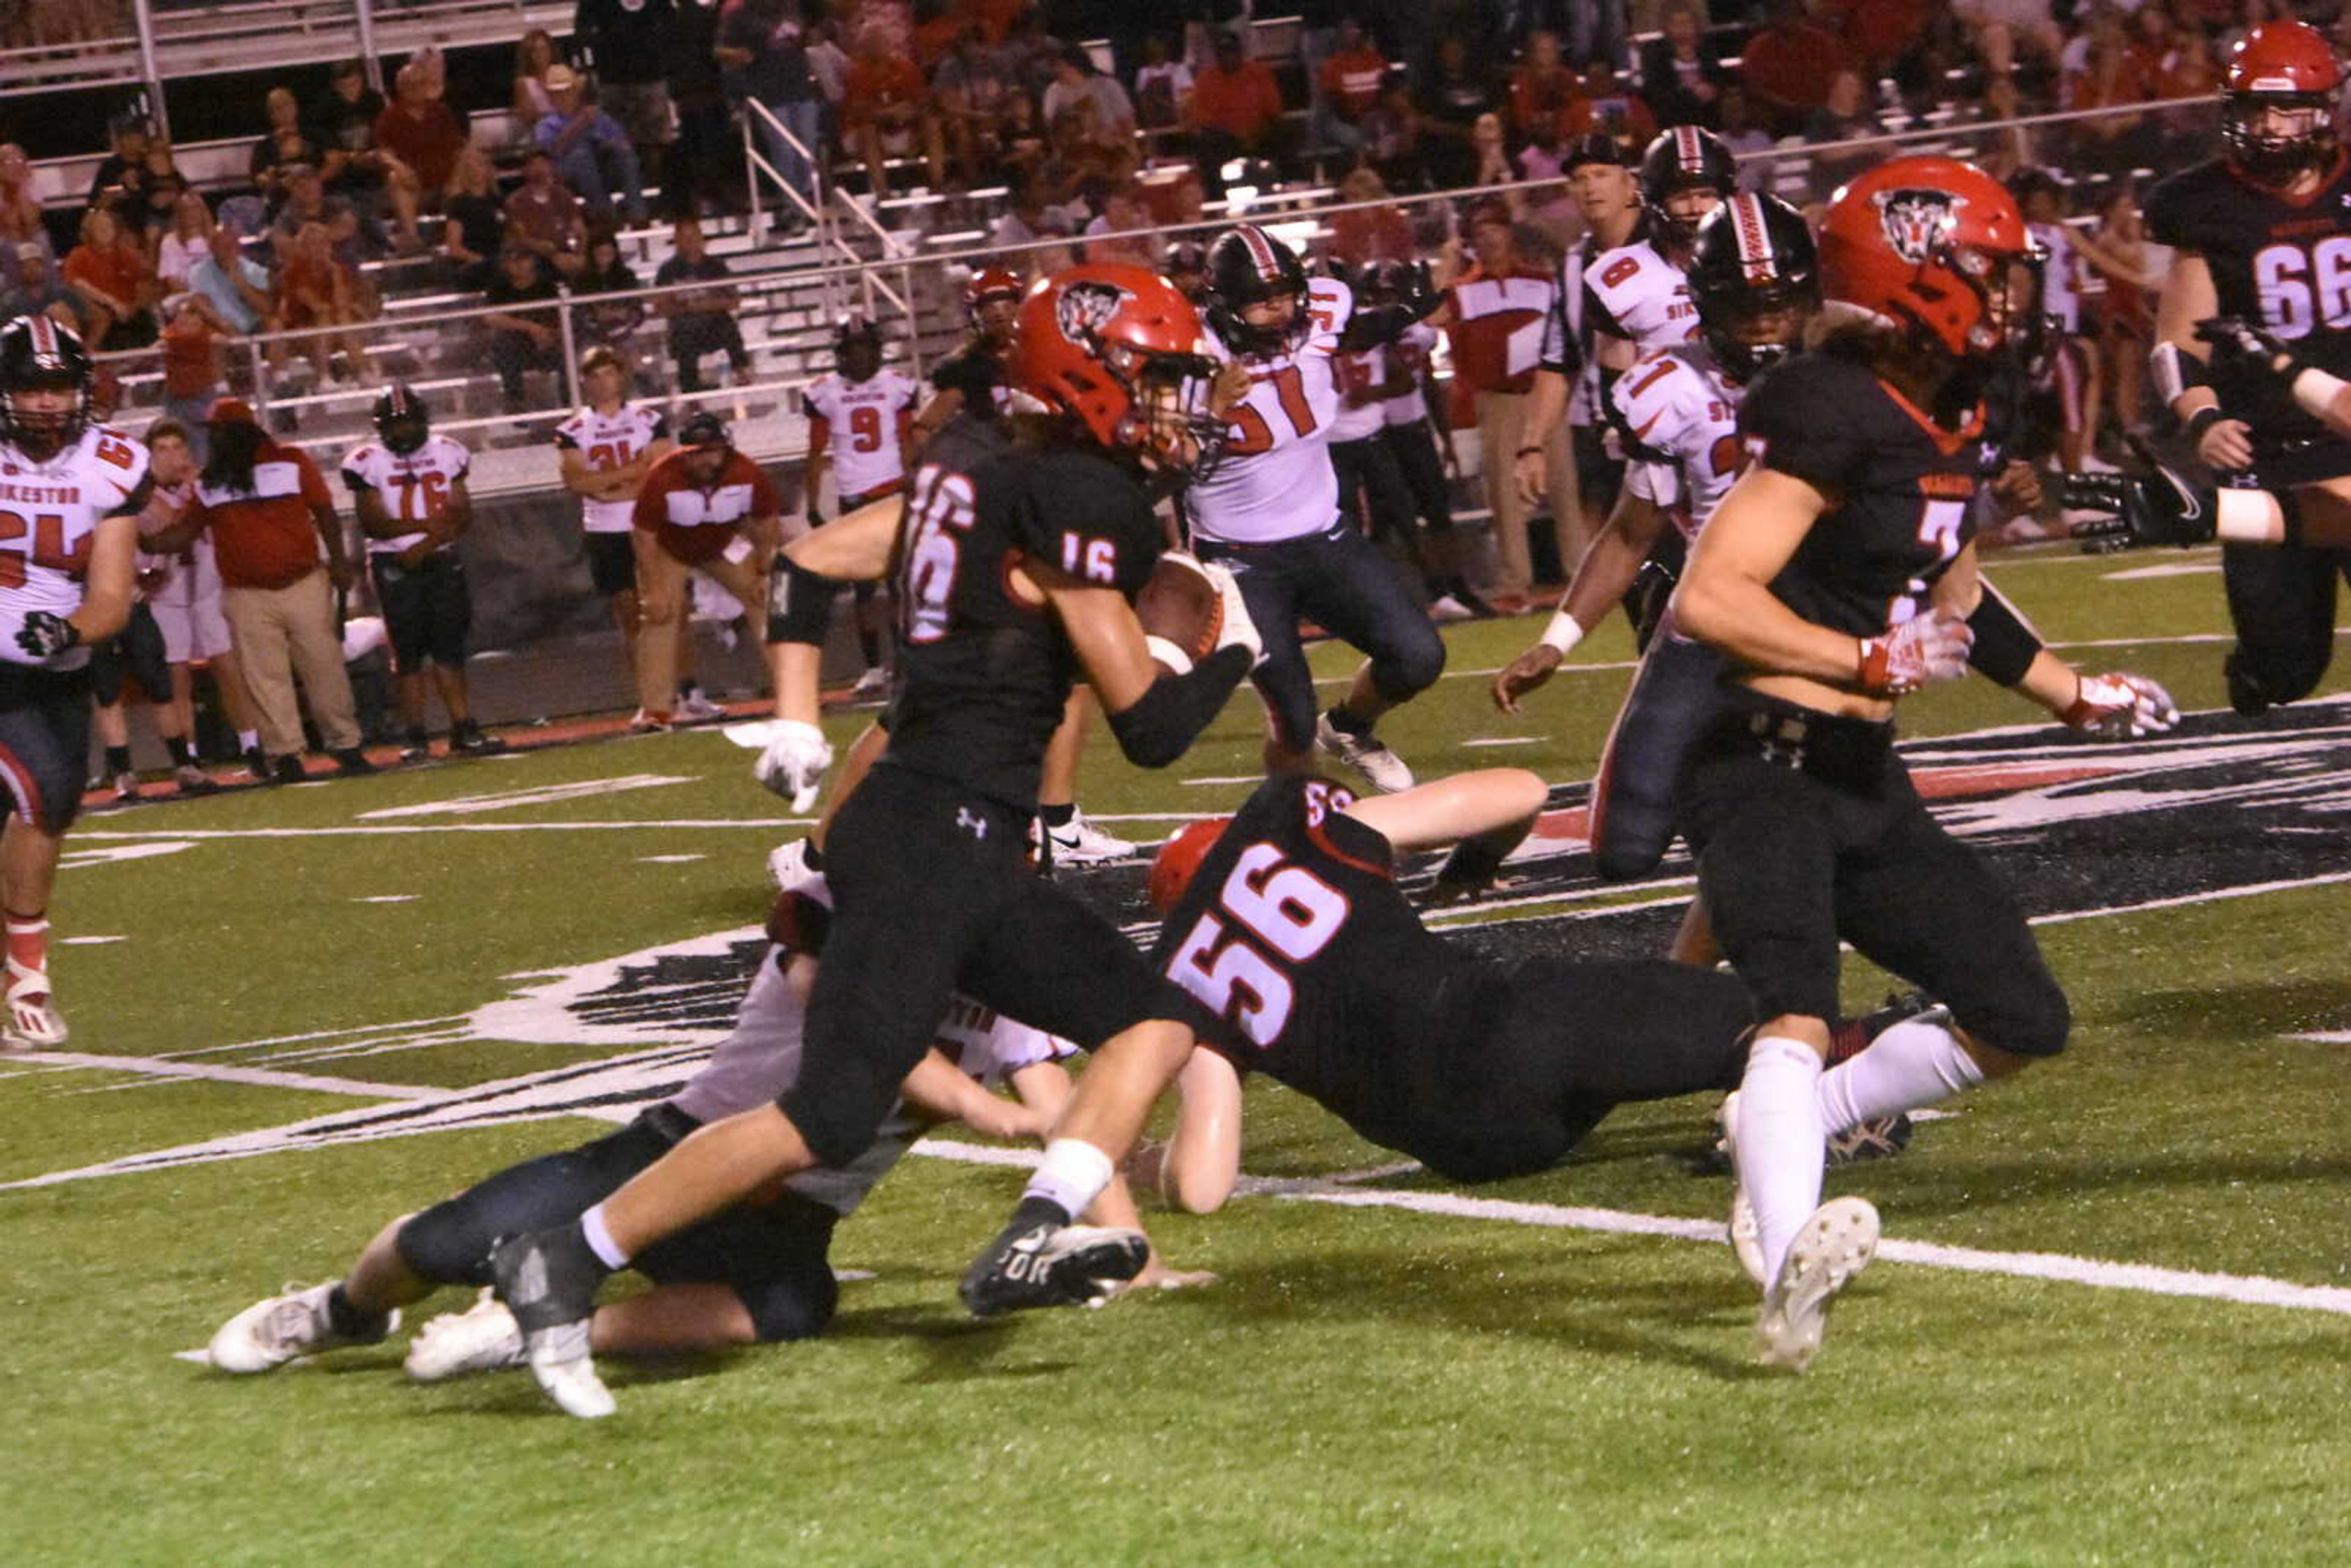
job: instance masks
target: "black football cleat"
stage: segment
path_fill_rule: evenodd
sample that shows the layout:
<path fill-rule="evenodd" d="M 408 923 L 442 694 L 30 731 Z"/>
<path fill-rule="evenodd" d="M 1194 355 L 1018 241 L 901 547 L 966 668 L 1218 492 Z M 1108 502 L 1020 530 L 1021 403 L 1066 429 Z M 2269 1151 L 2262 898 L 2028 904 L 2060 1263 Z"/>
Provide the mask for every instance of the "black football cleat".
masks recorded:
<path fill-rule="evenodd" d="M 966 1273 L 959 1287 L 962 1300 L 974 1316 L 986 1317 L 1032 1308 L 1075 1306 L 1098 1307 L 1144 1270 L 1150 1257 L 1149 1242 L 1140 1231 L 1120 1228 L 1058 1225 L 1043 1220 L 1015 1220 L 990 1244 Z"/>
<path fill-rule="evenodd" d="M 569 1415 L 590 1419 L 611 1415 L 617 1406 L 596 1373 L 590 1353 L 590 1329 L 596 1292 L 607 1271 L 575 1225 L 502 1239 L 494 1247 L 491 1259 L 495 1292 L 512 1312 L 524 1339 L 525 1358 L 540 1387 Z"/>

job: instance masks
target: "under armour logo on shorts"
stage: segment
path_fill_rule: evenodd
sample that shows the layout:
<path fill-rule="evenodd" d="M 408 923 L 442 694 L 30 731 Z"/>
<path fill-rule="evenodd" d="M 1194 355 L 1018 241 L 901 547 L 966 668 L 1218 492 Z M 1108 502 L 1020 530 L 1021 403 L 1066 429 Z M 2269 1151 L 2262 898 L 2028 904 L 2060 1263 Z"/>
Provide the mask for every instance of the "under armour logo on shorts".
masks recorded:
<path fill-rule="evenodd" d="M 977 839 L 985 840 L 988 825 L 985 818 L 976 814 L 967 808 L 958 807 L 956 816 L 956 827 L 967 831 Z"/>

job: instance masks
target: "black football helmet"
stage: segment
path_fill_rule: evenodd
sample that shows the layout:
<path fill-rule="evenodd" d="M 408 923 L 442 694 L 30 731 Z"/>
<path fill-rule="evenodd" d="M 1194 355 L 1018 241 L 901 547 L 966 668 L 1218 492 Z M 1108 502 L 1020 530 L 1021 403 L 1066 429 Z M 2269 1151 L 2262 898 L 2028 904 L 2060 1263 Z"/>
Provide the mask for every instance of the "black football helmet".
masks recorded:
<path fill-rule="evenodd" d="M 883 333 L 877 323 L 860 316 L 852 316 L 843 321 L 837 331 L 832 345 L 836 369 L 852 382 L 870 380 L 880 369 L 883 353 Z"/>
<path fill-rule="evenodd" d="M 1412 288 L 1411 268 L 1406 263 L 1395 259 L 1378 259 L 1368 264 L 1356 275 L 1353 285 L 1355 301 L 1360 308 L 1401 304 Z"/>
<path fill-rule="evenodd" d="M 1220 234 L 1209 247 L 1207 319 L 1219 339 L 1234 353 L 1245 356 L 1270 356 L 1290 351 L 1302 343 L 1311 328 L 1308 311 L 1308 277 L 1297 256 L 1289 247 L 1256 225 L 1244 224 Z M 1295 301 L 1290 321 L 1279 329 L 1252 327 L 1241 314 L 1248 307 L 1285 297 Z"/>
<path fill-rule="evenodd" d="M 1196 306 L 1205 305 L 1207 299 L 1208 247 L 1198 241 L 1186 240 L 1171 246 L 1165 255 L 1161 271 Z"/>
<path fill-rule="evenodd" d="M 373 409 L 372 421 L 383 445 L 395 455 L 406 456 L 420 449 L 430 435 L 430 412 L 423 398 L 403 382 L 396 382 L 378 398 Z"/>
<path fill-rule="evenodd" d="M 1642 157 L 1639 177 L 1643 198 L 1678 243 L 1688 244 L 1699 222 L 1675 218 L 1667 208 L 1667 198 L 1685 191 L 1711 190 L 1719 199 L 1728 197 L 1737 187 L 1737 163 L 1728 145 L 1714 133 L 1685 124 L 1665 131 L 1653 140 Z"/>
<path fill-rule="evenodd" d="M 1743 383 L 1794 350 L 1821 297 L 1816 246 L 1810 229 L 1795 208 L 1771 195 L 1736 193 L 1698 225 L 1686 278 L 1700 319 L 1699 335 L 1730 382 Z M 1786 330 L 1762 341 L 1755 340 L 1752 326 L 1757 318 L 1777 312 L 1791 313 Z"/>
<path fill-rule="evenodd" d="M 34 462 L 45 462 L 79 439 L 92 417 L 92 362 L 78 335 L 45 316 L 33 315 L 16 318 L 0 329 L 0 436 Z M 17 408 L 16 394 L 28 391 L 65 391 L 73 394 L 69 406 L 62 413 L 34 413 Z"/>

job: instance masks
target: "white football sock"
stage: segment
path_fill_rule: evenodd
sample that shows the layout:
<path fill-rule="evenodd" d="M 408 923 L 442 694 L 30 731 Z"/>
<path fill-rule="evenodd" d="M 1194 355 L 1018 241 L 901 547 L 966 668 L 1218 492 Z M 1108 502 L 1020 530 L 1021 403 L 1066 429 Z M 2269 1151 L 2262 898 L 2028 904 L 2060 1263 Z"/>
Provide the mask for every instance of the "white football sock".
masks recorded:
<path fill-rule="evenodd" d="M 1024 1197 L 1039 1197 L 1056 1203 L 1075 1220 L 1109 1185 L 1114 1174 L 1114 1165 L 1104 1152 L 1082 1140 L 1063 1137 L 1052 1139 L 1024 1193 Z"/>
<path fill-rule="evenodd" d="M 590 1249 L 608 1268 L 617 1271 L 628 1266 L 630 1255 L 619 1246 L 611 1234 L 605 1219 L 603 1204 L 600 1203 L 584 1211 L 580 1222 L 582 1233 Z"/>
<path fill-rule="evenodd" d="M 1932 1104 L 1984 1082 L 1984 1071 L 1949 1029 L 1936 1021 L 1915 1018 L 1889 1027 L 1855 1055 L 1823 1074 L 1817 1087 L 1823 1125 L 1829 1134 L 1843 1132 L 1860 1124 Z"/>
<path fill-rule="evenodd" d="M 1820 1201 L 1825 1140 L 1816 1087 L 1823 1073 L 1822 1057 L 1804 1042 L 1789 1037 L 1761 1036 L 1752 1043 L 1740 1091 L 1734 1144 L 1737 1175 L 1755 1215 L 1766 1282 L 1775 1281 L 1792 1241 Z"/>

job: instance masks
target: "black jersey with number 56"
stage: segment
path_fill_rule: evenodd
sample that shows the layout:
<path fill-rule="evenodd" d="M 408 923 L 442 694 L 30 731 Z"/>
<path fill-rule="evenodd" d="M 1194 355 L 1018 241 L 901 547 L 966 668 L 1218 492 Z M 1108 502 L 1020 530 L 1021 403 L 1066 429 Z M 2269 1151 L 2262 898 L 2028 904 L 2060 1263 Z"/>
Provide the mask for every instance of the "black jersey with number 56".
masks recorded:
<path fill-rule="evenodd" d="M 2257 321 L 2293 345 L 2304 361 L 2340 376 L 2351 377 L 2351 157 L 2340 150 L 2315 189 L 2306 196 L 2289 196 L 2245 180 L 2223 157 L 2209 160 L 2163 180 L 2149 192 L 2144 209 L 2150 239 L 2201 256 L 2211 276 L 2220 312 Z M 2224 409 L 2252 424 L 2258 449 L 2320 438 L 2340 442 L 2296 403 L 2287 389 L 2266 374 L 2232 378 L 2222 373 L 2214 379 Z"/>
<path fill-rule="evenodd" d="M 924 449 L 901 522 L 898 602 L 901 685 L 891 713 L 887 765 L 912 768 L 969 787 L 1021 812 L 1034 812 L 1043 748 L 1061 720 L 1079 662 L 1060 622 L 1047 608 L 1022 601 L 1012 586 L 1012 568 L 1030 560 L 1134 598 L 1164 548 L 1164 534 L 1140 484 L 1109 459 L 1082 447 L 1016 439 L 997 421 L 964 413 L 941 428 Z"/>
<path fill-rule="evenodd" d="M 1876 636 L 1921 612 L 1930 591 L 1975 531 L 1970 502 L 1980 483 L 1986 413 L 1979 402 L 1958 431 L 1945 429 L 1866 366 L 1839 353 L 1798 356 L 1767 371 L 1740 406 L 1739 428 L 1757 465 L 1804 480 L 1831 501 L 1771 586 L 1771 592 L 1804 620 L 1859 637 Z"/>
<path fill-rule="evenodd" d="M 1216 1016 L 1217 1023 L 1201 1038 L 1243 1069 L 1259 1071 L 1317 1101 L 1374 1142 L 1403 1148 L 1471 1087 L 1457 1082 L 1487 1021 L 1500 970 L 1426 929 L 1395 883 L 1392 849 L 1384 836 L 1343 813 L 1353 794 L 1327 779 L 1291 775 L 1260 785 L 1211 850 L 1164 926 L 1153 963 Z"/>

